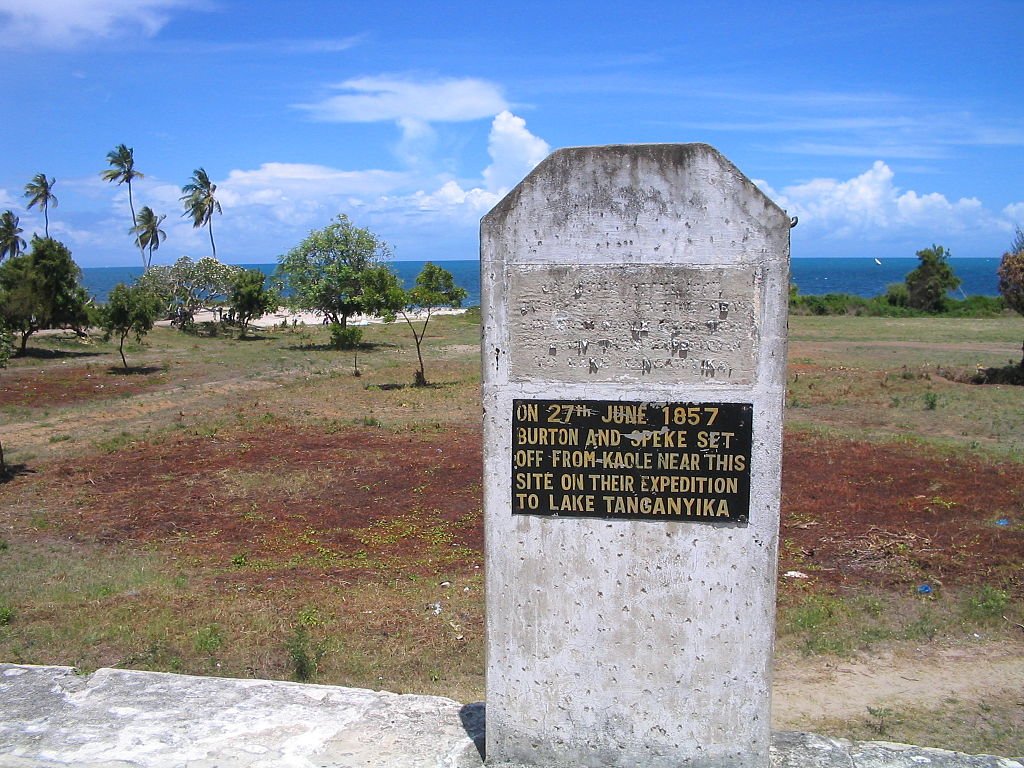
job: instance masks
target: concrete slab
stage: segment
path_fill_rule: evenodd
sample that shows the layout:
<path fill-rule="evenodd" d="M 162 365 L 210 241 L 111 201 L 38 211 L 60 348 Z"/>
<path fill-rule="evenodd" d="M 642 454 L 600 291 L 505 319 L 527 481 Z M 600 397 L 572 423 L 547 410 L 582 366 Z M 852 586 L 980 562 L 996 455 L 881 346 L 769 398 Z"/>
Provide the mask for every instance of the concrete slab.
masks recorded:
<path fill-rule="evenodd" d="M 473 739 L 483 740 L 483 705 L 465 707 L 450 699 L 274 681 L 195 677 L 163 673 L 102 669 L 88 676 L 79 676 L 70 667 L 0 665 L 0 766 L 76 766 L 80 768 L 215 768 L 260 768 L 349 766 L 413 768 L 469 768 L 483 763 Z"/>
<path fill-rule="evenodd" d="M 0 768 L 328 768 L 482 768 L 484 704 L 463 705 L 445 698 L 273 681 L 198 677 L 150 672 L 102 669 L 86 677 L 67 667 L 0 664 Z M 972 755 L 883 742 L 852 742 L 803 733 L 777 732 L 772 737 L 771 768 L 1024 768 L 1020 759 Z"/>

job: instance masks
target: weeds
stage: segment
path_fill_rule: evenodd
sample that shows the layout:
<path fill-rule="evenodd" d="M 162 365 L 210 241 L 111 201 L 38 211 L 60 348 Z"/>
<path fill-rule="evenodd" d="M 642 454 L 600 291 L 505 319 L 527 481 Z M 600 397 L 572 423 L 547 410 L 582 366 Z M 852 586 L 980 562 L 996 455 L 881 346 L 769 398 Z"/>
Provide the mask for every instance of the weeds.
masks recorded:
<path fill-rule="evenodd" d="M 962 607 L 962 615 L 964 619 L 970 622 L 982 624 L 989 624 L 999 621 L 1006 612 L 1010 602 L 1010 597 L 1007 592 L 988 585 L 983 585 L 979 590 L 967 596 Z"/>
<path fill-rule="evenodd" d="M 896 718 L 895 712 L 891 709 L 886 707 L 877 707 L 867 706 L 866 708 L 869 715 L 868 726 L 873 733 L 880 737 L 888 736 L 890 726 L 899 722 Z"/>
<path fill-rule="evenodd" d="M 212 655 L 219 651 L 224 643 L 224 639 L 219 624 L 212 624 L 201 628 L 196 631 L 193 642 L 193 646 L 197 652 Z"/>
<path fill-rule="evenodd" d="M 126 447 L 132 443 L 134 439 L 132 434 L 126 431 L 122 431 L 118 435 L 105 439 L 97 441 L 96 446 L 102 451 L 109 454 L 114 453 Z"/>
<path fill-rule="evenodd" d="M 286 641 L 286 648 L 294 680 L 300 682 L 312 682 L 316 677 L 319 665 L 326 649 L 323 643 L 313 644 L 308 627 L 299 621 L 295 625 L 291 634 Z"/>

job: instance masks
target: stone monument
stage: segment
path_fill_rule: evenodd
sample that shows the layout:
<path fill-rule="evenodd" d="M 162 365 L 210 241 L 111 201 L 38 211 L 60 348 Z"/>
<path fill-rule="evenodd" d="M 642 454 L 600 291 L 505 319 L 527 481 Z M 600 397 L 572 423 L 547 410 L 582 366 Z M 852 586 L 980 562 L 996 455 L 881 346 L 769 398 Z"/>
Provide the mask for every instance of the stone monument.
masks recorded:
<path fill-rule="evenodd" d="M 790 219 L 717 151 L 705 144 L 579 147 L 553 152 L 485 217 L 481 224 L 487 617 L 487 759 L 489 764 L 721 768 L 769 766 L 770 670 L 773 644 L 786 343 Z"/>

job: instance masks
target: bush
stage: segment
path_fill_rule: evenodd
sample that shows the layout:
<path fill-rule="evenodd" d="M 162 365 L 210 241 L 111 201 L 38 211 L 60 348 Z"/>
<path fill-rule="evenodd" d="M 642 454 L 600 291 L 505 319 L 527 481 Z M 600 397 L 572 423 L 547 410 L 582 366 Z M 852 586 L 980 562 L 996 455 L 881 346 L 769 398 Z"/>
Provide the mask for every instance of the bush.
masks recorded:
<path fill-rule="evenodd" d="M 942 246 L 934 245 L 916 252 L 920 265 L 906 276 L 909 306 L 928 312 L 941 312 L 945 310 L 948 299 L 948 292 L 959 287 L 961 281 L 954 273 L 949 263 L 950 253 Z"/>
<path fill-rule="evenodd" d="M 331 346 L 336 349 L 348 350 L 357 348 L 361 343 L 363 332 L 361 328 L 350 326 L 343 326 L 337 322 L 330 325 Z"/>
<path fill-rule="evenodd" d="M 930 312 L 913 308 L 909 304 L 909 294 L 906 284 L 895 283 L 888 286 L 885 295 L 867 299 L 860 296 L 842 293 L 833 293 L 822 295 L 801 295 L 791 287 L 789 305 L 792 314 L 826 316 L 845 315 L 883 317 L 919 317 L 937 314 L 955 317 L 991 317 L 1001 315 L 1005 310 L 1005 303 L 1001 298 L 973 295 L 961 300 L 945 299 L 940 309 Z"/>
<path fill-rule="evenodd" d="M 909 292 L 905 283 L 892 283 L 887 286 L 885 297 L 886 303 L 894 307 L 905 307 L 909 306 Z"/>
<path fill-rule="evenodd" d="M 948 300 L 945 315 L 953 317 L 992 317 L 1001 315 L 1007 309 L 1002 298 L 976 295 L 971 295 L 962 300 Z"/>
<path fill-rule="evenodd" d="M 871 301 L 855 295 L 836 293 L 831 293 L 823 295 L 802 295 L 790 293 L 790 306 L 795 314 L 807 314 L 820 316 L 831 315 L 852 315 L 871 314 L 868 310 Z"/>

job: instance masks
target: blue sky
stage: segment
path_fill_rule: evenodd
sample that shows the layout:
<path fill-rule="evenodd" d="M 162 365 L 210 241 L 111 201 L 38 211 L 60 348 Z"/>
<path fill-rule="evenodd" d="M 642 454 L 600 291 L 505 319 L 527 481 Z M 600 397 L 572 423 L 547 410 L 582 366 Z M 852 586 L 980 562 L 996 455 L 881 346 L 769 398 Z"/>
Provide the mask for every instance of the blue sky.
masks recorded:
<path fill-rule="evenodd" d="M 131 147 L 145 179 L 135 183 L 135 201 L 165 215 L 166 238 L 154 262 L 209 255 L 209 239 L 181 215 L 180 188 L 199 166 L 217 183 L 224 214 L 213 221 L 219 258 L 233 263 L 270 262 L 341 211 L 387 240 L 400 260 L 476 258 L 478 219 L 552 149 L 565 146 L 641 142 L 707 142 L 716 147 L 799 220 L 793 235 L 793 256 L 909 257 L 932 242 L 946 245 L 956 257 L 1000 256 L 1024 217 L 1024 2 L 649 2 L 439 3 L 195 0 L 0 0 L 0 137 L 0 209 L 13 209 L 27 233 L 42 232 L 42 215 L 25 209 L 24 186 L 39 171 L 55 178 L 59 206 L 50 212 L 50 234 L 67 243 L 81 266 L 138 265 L 125 189 L 100 180 L 107 152 L 122 142 Z"/>

